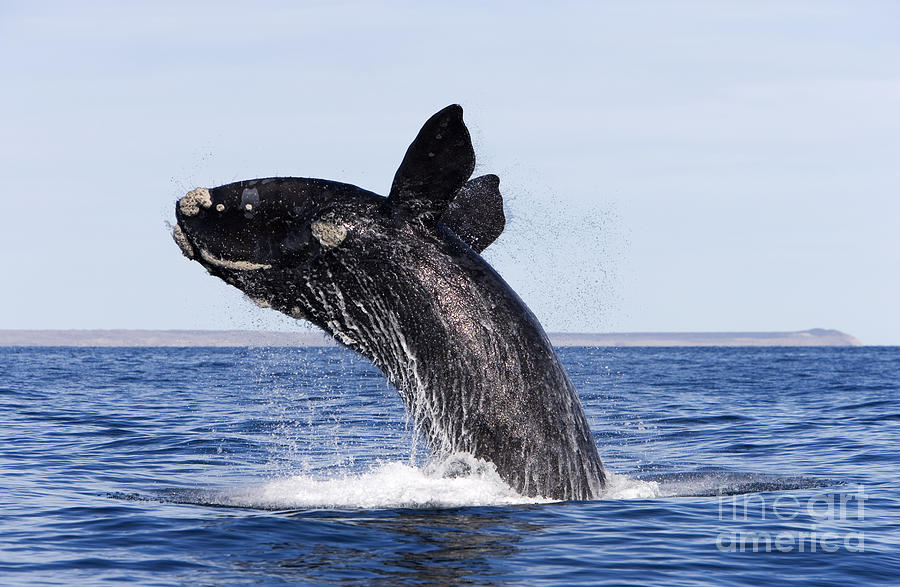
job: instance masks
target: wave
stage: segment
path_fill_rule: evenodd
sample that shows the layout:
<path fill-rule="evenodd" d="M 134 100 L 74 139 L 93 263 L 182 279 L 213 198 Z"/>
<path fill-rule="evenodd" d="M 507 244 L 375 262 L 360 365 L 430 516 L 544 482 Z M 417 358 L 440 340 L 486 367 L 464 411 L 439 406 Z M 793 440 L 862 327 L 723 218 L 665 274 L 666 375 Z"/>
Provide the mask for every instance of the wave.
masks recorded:
<path fill-rule="evenodd" d="M 835 480 L 804 476 L 789 476 L 764 473 L 720 471 L 711 472 L 690 472 L 644 475 L 639 475 L 638 479 L 655 485 L 659 492 L 658 497 L 697 497 L 728 496 L 755 493 L 789 491 L 831 487 L 844 483 Z"/>

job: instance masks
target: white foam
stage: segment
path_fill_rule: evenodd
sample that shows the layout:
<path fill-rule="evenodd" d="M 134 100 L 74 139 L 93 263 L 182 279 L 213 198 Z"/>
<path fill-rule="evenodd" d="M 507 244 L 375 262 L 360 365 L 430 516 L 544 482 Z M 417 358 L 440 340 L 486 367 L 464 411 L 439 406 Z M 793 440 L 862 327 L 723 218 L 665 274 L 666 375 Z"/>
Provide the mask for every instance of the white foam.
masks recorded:
<path fill-rule="evenodd" d="M 404 508 L 447 508 L 454 507 L 540 503 L 552 501 L 539 498 L 529 498 L 519 495 L 501 480 L 492 466 L 481 468 L 466 476 L 446 477 L 440 468 L 419 468 L 398 462 L 387 462 L 374 467 L 368 472 L 323 479 L 302 475 L 271 481 L 265 484 L 231 489 L 217 496 L 216 501 L 224 505 L 272 509 L 347 508 L 377 509 Z"/>
<path fill-rule="evenodd" d="M 400 462 L 383 462 L 362 473 L 344 474 L 325 478 L 301 475 L 269 481 L 265 483 L 235 487 L 211 495 L 207 493 L 202 496 L 202 501 L 228 506 L 267 509 L 346 509 L 443 508 L 551 503 L 558 500 L 521 496 L 501 480 L 493 465 L 466 455 L 458 455 L 448 460 L 421 468 Z M 649 499 L 661 497 L 657 482 L 638 480 L 608 472 L 608 485 L 600 499 Z"/>
<path fill-rule="evenodd" d="M 631 478 L 625 475 L 618 475 L 607 470 L 607 484 L 600 499 L 609 500 L 653 499 L 664 496 L 659 485 L 656 481 L 645 481 Z"/>

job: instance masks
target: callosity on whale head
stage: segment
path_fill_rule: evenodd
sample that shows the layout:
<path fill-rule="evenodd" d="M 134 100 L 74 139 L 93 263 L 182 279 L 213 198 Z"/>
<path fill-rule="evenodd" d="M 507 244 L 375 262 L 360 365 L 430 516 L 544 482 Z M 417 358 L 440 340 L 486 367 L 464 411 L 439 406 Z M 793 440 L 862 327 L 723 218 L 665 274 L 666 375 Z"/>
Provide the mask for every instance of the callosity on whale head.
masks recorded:
<path fill-rule="evenodd" d="M 370 224 L 383 214 L 384 198 L 351 185 L 307 178 L 270 178 L 238 182 L 209 189 L 199 188 L 191 191 L 181 199 L 176 207 L 177 223 L 173 235 L 185 255 L 200 262 L 211 273 L 240 288 L 252 299 L 295 314 L 297 306 L 290 292 L 294 287 L 284 282 L 285 276 L 302 277 L 318 258 L 341 245 L 349 238 L 354 244 L 364 238 Z"/>
<path fill-rule="evenodd" d="M 311 322 L 333 335 L 339 342 L 371 359 L 398 389 L 417 426 L 436 453 L 467 452 L 494 463 L 502 478 L 521 493 L 563 499 L 587 499 L 598 495 L 605 479 L 596 447 L 576 393 L 535 317 L 479 253 L 499 236 L 506 224 L 497 176 L 487 175 L 470 179 L 476 161 L 460 106 L 452 105 L 431 116 L 408 149 L 386 198 L 349 184 L 306 178 L 268 178 L 192 190 L 176 203 L 177 224 L 172 235 L 185 255 L 203 265 L 210 273 L 241 289 L 256 303 Z"/>

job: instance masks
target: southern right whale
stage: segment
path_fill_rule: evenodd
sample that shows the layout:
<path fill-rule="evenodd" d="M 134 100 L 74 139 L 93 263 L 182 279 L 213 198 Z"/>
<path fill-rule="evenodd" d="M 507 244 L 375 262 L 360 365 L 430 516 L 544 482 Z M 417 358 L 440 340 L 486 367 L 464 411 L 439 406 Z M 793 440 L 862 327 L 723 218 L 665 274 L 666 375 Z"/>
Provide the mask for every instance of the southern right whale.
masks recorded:
<path fill-rule="evenodd" d="M 576 391 L 534 314 L 479 253 L 499 236 L 506 224 L 498 178 L 492 174 L 470 179 L 475 165 L 474 151 L 459 105 L 452 105 L 431 116 L 410 146 L 395 176 L 387 198 L 352 185 L 319 179 L 283 177 L 241 181 L 213 188 L 195 188 L 177 202 L 174 236 L 186 257 L 198 261 L 211 274 L 242 290 L 256 303 L 311 322 L 372 361 L 396 387 L 416 425 L 436 455 L 464 452 L 493 463 L 501 477 L 520 494 L 558 499 L 590 499 L 596 497 L 606 483 L 601 461 Z"/>

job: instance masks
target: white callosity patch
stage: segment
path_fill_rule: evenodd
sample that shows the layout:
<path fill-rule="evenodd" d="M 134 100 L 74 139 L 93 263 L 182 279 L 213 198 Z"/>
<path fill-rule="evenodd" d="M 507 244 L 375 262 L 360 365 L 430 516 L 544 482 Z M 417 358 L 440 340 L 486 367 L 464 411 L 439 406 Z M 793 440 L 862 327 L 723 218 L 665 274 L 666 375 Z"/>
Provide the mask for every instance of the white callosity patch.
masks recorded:
<path fill-rule="evenodd" d="M 341 244 L 347 235 L 347 230 L 343 225 L 332 222 L 324 221 L 313 221 L 310 226 L 312 235 L 326 248 L 332 248 Z"/>
<path fill-rule="evenodd" d="M 268 300 L 264 299 L 265 298 L 253 297 L 247 296 L 250 301 L 259 307 L 263 309 L 268 309 L 272 307 Z"/>
<path fill-rule="evenodd" d="M 175 225 L 173 232 L 173 238 L 185 256 L 189 259 L 194 259 L 194 253 L 193 248 L 179 225 Z"/>
<path fill-rule="evenodd" d="M 254 211 L 258 206 L 260 202 L 260 196 L 256 188 L 245 188 L 242 193 L 241 203 L 241 207 L 244 211 L 245 218 L 252 218 L 254 214 Z"/>
<path fill-rule="evenodd" d="M 212 204 L 212 202 L 209 190 L 205 188 L 197 188 L 187 193 L 179 202 L 180 211 L 186 216 L 193 216 L 199 213 L 200 207 L 209 208 Z"/>
<path fill-rule="evenodd" d="M 201 248 L 200 253 L 201 258 L 209 263 L 223 268 L 243 271 L 265 269 L 270 269 L 271 265 L 267 264 L 255 263 L 249 261 L 239 260 L 236 261 L 221 259 L 213 255 L 206 250 Z"/>

